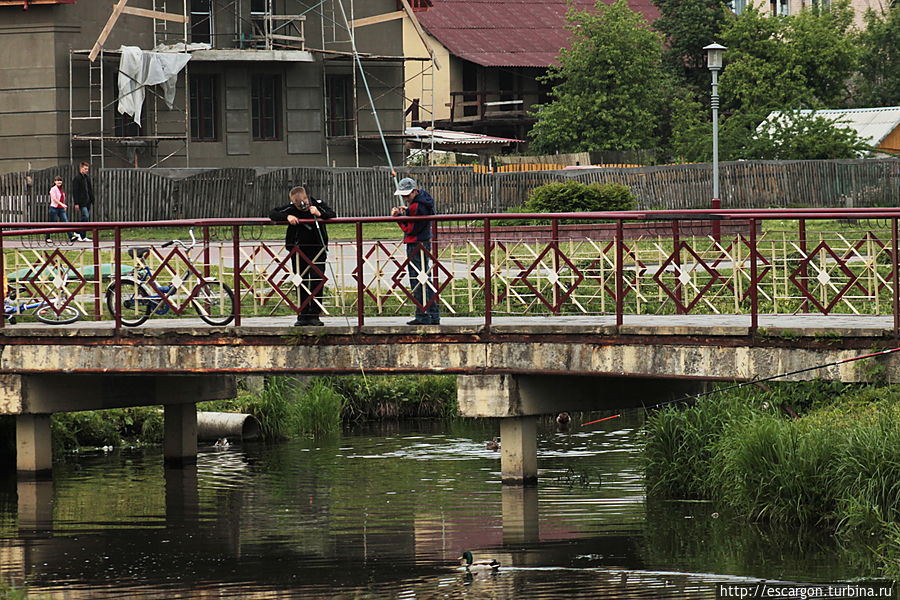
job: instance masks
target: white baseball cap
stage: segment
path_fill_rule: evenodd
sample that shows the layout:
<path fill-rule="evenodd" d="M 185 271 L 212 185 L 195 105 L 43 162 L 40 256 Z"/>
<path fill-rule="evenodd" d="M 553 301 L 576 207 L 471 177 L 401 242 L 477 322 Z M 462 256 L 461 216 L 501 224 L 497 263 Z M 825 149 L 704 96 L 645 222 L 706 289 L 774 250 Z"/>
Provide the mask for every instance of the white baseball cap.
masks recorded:
<path fill-rule="evenodd" d="M 397 190 L 394 193 L 394 195 L 399 196 L 406 196 L 410 194 L 417 186 L 415 180 L 411 178 L 404 178 L 399 181 Z"/>

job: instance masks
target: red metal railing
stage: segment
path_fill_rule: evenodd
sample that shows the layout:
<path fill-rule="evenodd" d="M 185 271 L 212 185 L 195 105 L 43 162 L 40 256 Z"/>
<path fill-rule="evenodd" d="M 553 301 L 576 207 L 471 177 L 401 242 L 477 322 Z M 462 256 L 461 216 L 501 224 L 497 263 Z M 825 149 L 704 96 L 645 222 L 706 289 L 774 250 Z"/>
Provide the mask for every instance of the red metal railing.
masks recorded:
<path fill-rule="evenodd" d="M 635 315 L 742 315 L 752 333 L 759 329 L 761 316 L 852 314 L 891 317 L 893 331 L 900 334 L 900 292 L 898 288 L 898 208 L 830 210 L 780 209 L 765 210 L 633 211 L 598 213 L 444 215 L 400 219 L 432 221 L 433 239 L 419 250 L 430 261 L 428 272 L 410 281 L 411 260 L 400 240 L 367 239 L 374 224 L 398 222 L 391 217 L 335 219 L 328 222 L 332 232 L 325 269 L 319 272 L 315 258 L 297 249 L 287 252 L 282 241 L 283 226 L 263 219 L 219 219 L 136 223 L 4 224 L 0 244 L 0 269 L 8 282 L 1 294 L 7 304 L 11 293 L 40 299 L 58 308 L 76 304 L 87 317 L 120 328 L 135 315 L 127 314 L 130 278 L 144 271 L 143 284 L 153 291 L 172 284 L 172 294 L 158 293 L 161 318 L 188 316 L 199 295 L 197 284 L 213 280 L 228 285 L 233 293 L 233 323 L 239 326 L 256 317 L 287 317 L 317 302 L 315 293 L 321 289 L 323 316 L 340 317 L 361 327 L 380 317 L 408 316 L 428 309 L 429 301 L 417 299 L 415 285 L 429 287 L 447 325 L 457 316 L 489 326 L 504 316 L 592 316 L 591 322 L 620 325 Z M 200 234 L 196 245 L 189 249 L 139 239 L 160 228 L 185 232 L 191 227 Z M 92 231 L 91 243 L 67 243 L 67 231 Z M 143 245 L 150 250 L 143 259 L 128 251 Z"/>

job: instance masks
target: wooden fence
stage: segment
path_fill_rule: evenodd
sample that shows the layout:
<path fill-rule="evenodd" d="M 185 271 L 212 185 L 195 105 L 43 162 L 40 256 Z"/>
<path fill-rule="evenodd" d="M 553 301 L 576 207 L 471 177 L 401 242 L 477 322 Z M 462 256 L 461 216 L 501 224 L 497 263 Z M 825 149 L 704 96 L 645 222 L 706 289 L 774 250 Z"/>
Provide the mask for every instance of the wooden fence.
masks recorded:
<path fill-rule="evenodd" d="M 387 214 L 396 201 L 392 194 L 394 185 L 388 168 L 294 168 L 164 169 L 102 169 L 93 173 L 97 203 L 93 214 L 97 220 L 120 221 L 267 216 L 271 207 L 287 201 L 287 191 L 294 185 L 306 185 L 314 195 L 328 200 L 342 216 L 375 216 Z M 471 167 L 419 167 L 398 169 L 398 176 L 412 176 L 437 199 L 439 211 L 446 214 L 500 212 L 523 204 L 532 188 L 553 181 L 616 182 L 628 185 L 637 196 L 639 209 L 685 209 L 709 207 L 711 192 L 711 168 L 709 164 L 500 173 L 476 173 Z M 900 158 L 816 161 L 752 161 L 722 163 L 720 181 L 722 208 L 810 207 L 820 208 L 900 205 Z M 71 164 L 41 171 L 0 175 L 0 221 L 47 221 L 48 194 L 54 175 L 62 175 L 67 187 L 77 169 Z"/>

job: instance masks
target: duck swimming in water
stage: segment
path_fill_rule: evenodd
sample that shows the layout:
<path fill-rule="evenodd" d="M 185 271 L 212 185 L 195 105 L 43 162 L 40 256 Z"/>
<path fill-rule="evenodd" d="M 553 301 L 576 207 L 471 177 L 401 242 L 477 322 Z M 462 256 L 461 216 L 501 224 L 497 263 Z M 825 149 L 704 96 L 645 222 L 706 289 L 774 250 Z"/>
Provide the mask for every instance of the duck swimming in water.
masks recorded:
<path fill-rule="evenodd" d="M 487 450 L 498 451 L 500 450 L 500 439 L 496 437 L 486 442 L 485 446 Z"/>
<path fill-rule="evenodd" d="M 483 559 L 476 561 L 474 560 L 472 552 L 466 551 L 462 553 L 460 558 L 462 566 L 466 568 L 467 571 L 497 571 L 501 564 L 495 559 Z"/>

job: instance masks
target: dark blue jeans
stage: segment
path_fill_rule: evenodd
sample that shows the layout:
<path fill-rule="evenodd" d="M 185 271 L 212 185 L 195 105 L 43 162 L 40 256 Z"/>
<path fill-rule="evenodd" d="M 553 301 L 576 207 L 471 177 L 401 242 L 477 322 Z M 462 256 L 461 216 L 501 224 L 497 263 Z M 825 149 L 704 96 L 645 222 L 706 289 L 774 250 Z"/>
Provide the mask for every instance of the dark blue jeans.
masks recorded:
<path fill-rule="evenodd" d="M 415 243 L 407 243 L 408 271 L 413 296 L 417 304 L 415 318 L 424 321 L 440 321 L 439 300 L 434 297 L 434 289 L 431 284 L 430 264 L 429 257 L 426 252 L 429 242 L 417 242 Z M 424 284 L 419 281 L 420 273 L 430 283 Z M 422 307 L 427 307 L 424 311 Z"/>
<path fill-rule="evenodd" d="M 66 211 L 67 210 L 61 207 L 50 207 L 49 210 L 50 222 L 69 222 L 68 216 Z"/>
<path fill-rule="evenodd" d="M 87 222 L 91 221 L 91 206 L 80 206 L 78 217 L 79 222 Z M 87 231 L 78 232 L 82 238 L 87 238 Z"/>

